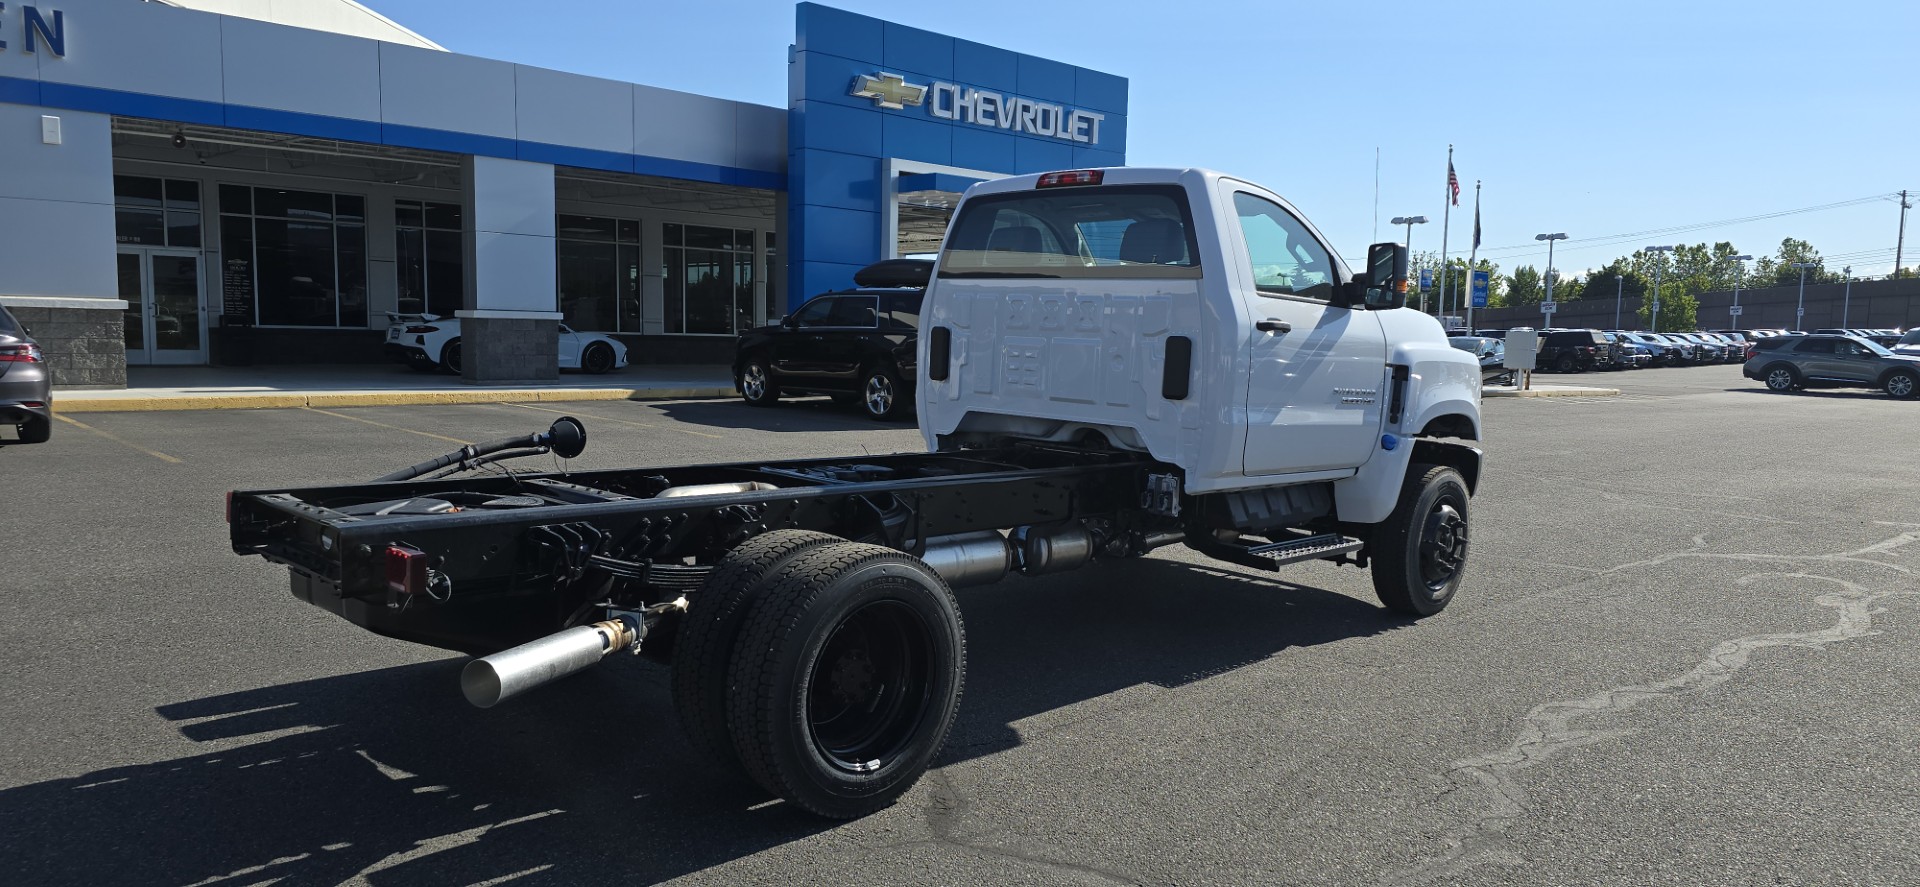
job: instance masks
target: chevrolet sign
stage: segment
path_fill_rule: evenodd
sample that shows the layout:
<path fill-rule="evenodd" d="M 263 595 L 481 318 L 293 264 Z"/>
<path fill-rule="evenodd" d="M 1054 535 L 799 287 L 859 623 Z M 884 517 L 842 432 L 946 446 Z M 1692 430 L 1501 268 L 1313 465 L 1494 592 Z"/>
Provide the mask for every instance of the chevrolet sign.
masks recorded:
<path fill-rule="evenodd" d="M 924 106 L 934 118 L 1064 140 L 1089 145 L 1099 145 L 1100 129 L 1104 114 L 941 82 L 925 86 L 908 83 L 901 75 L 877 72 L 856 77 L 849 94 L 856 97 L 869 98 L 880 108 L 895 110 Z"/>

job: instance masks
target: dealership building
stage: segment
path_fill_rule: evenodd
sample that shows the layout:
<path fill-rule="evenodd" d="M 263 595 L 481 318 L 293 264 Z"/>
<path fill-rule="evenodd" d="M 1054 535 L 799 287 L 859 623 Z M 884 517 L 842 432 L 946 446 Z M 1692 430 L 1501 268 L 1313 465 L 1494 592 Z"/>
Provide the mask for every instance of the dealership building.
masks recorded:
<path fill-rule="evenodd" d="M 0 301 L 35 331 L 62 386 L 124 386 L 127 365 L 379 362 L 390 313 L 460 317 L 466 380 L 480 382 L 555 378 L 558 327 L 611 332 L 627 344 L 634 363 L 724 362 L 737 331 L 775 319 L 813 294 L 847 286 L 865 263 L 935 249 L 958 194 L 971 182 L 1010 174 L 1125 163 L 1127 80 L 1113 75 L 808 3 L 798 5 L 785 108 L 756 105 L 453 53 L 350 0 L 8 0 L 0 13 Z"/>

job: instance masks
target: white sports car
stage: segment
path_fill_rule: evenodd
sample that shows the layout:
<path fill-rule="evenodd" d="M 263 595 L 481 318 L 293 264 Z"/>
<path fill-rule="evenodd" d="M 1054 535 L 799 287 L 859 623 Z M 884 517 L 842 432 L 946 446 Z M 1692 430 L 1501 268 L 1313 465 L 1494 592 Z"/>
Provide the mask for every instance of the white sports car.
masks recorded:
<path fill-rule="evenodd" d="M 400 314 L 388 312 L 389 326 L 386 341 L 386 349 L 390 358 L 421 370 L 440 369 L 455 373 L 461 372 L 461 321 L 457 318 L 423 314 Z M 576 332 L 563 323 L 558 326 L 558 367 L 564 370 L 576 369 L 596 374 L 628 366 L 628 353 L 625 345 L 603 333 Z"/>

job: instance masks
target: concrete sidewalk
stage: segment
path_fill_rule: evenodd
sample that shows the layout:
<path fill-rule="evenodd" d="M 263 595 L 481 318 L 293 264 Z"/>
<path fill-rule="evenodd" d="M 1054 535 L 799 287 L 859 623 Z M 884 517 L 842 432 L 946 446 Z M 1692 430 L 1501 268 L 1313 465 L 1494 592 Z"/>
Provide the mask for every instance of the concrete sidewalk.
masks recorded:
<path fill-rule="evenodd" d="M 604 375 L 562 374 L 558 381 L 520 385 L 468 384 L 453 375 L 418 372 L 394 365 L 295 365 L 236 368 L 194 367 L 129 367 L 127 388 L 106 390 L 54 390 L 53 407 L 59 413 L 281 408 L 309 406 L 362 406 L 502 402 L 681 399 L 734 396 L 729 369 L 714 365 L 633 366 Z"/>

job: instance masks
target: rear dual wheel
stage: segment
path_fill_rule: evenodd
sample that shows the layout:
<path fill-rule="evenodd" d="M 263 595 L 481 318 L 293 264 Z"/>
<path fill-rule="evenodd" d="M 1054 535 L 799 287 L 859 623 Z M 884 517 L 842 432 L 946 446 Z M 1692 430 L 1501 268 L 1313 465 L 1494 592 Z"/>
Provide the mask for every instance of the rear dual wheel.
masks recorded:
<path fill-rule="evenodd" d="M 712 756 L 737 765 L 768 791 L 815 814 L 833 818 L 854 818 L 888 806 L 918 780 L 942 746 L 952 726 L 964 680 L 965 639 L 957 607 L 948 586 L 920 560 L 885 547 L 846 542 L 821 534 L 787 530 L 757 536 L 730 554 L 701 598 L 714 601 L 702 616 L 700 602 L 691 605 L 675 663 L 675 696 L 691 740 Z M 723 669 L 720 654 L 729 647 Z"/>

